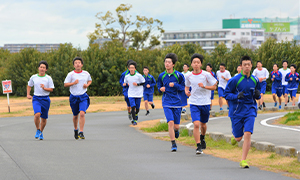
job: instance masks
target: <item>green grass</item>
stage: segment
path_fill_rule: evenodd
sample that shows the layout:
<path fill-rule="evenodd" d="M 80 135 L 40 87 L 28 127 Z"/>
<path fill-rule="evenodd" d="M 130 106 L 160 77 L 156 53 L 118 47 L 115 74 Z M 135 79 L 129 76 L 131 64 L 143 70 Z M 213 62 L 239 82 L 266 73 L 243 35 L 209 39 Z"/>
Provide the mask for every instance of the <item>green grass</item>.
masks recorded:
<path fill-rule="evenodd" d="M 281 124 L 295 126 L 299 126 L 300 124 L 300 111 L 294 111 L 296 112 L 291 112 L 285 115 L 284 117 L 280 118 L 279 123 Z"/>
<path fill-rule="evenodd" d="M 180 131 L 180 137 L 188 137 L 189 135 L 188 129 L 184 129 Z"/>
<path fill-rule="evenodd" d="M 168 130 L 168 124 L 166 123 L 162 123 L 160 122 L 155 125 L 156 126 L 146 128 L 142 128 L 140 129 L 146 132 L 167 132 Z"/>

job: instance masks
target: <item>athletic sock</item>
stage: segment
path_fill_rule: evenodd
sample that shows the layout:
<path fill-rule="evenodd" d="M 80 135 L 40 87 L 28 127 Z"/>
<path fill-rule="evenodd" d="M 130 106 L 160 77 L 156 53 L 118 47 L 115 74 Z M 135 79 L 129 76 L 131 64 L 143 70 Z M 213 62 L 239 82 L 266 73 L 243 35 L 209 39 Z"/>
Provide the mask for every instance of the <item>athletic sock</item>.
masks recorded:
<path fill-rule="evenodd" d="M 201 134 L 200 136 L 200 140 L 203 140 L 205 137 L 206 136 Z"/>
<path fill-rule="evenodd" d="M 147 113 L 149 113 L 149 110 L 147 110 Z"/>
<path fill-rule="evenodd" d="M 171 140 L 172 145 L 176 144 L 174 139 L 172 142 Z"/>
<path fill-rule="evenodd" d="M 201 144 L 199 143 L 197 143 L 197 147 L 200 148 L 201 148 Z"/>
<path fill-rule="evenodd" d="M 177 130 L 175 129 L 174 129 L 175 132 L 178 132 L 178 128 Z"/>

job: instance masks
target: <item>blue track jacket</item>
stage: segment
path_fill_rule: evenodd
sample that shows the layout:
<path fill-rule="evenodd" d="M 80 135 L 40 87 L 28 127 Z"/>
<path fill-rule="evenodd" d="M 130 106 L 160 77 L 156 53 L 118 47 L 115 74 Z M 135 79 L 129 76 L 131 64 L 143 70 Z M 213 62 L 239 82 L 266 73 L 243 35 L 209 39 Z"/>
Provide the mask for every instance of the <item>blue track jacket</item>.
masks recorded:
<path fill-rule="evenodd" d="M 254 93 L 255 89 L 260 89 L 259 81 L 256 77 L 252 75 L 248 77 L 246 76 L 241 73 L 231 78 L 228 82 L 225 89 L 225 99 L 228 100 L 229 108 L 229 114 L 228 116 L 232 118 L 240 118 L 250 116 L 257 116 L 257 105 L 256 100 L 254 96 Z M 240 92 L 244 91 L 244 97 L 243 99 L 239 99 L 237 98 L 239 93 Z M 261 97 L 257 98 L 260 99 Z"/>
<path fill-rule="evenodd" d="M 123 91 L 122 92 L 124 96 L 128 96 L 128 90 L 129 86 L 128 85 L 124 86 L 123 85 L 125 76 L 131 72 L 127 69 L 126 71 L 121 74 L 119 82 L 122 87 L 123 87 Z"/>
<path fill-rule="evenodd" d="M 170 74 L 169 75 L 166 71 L 160 74 L 158 78 L 157 83 L 158 90 L 161 94 L 160 88 L 165 86 L 165 92 L 163 93 L 162 100 L 162 105 L 163 107 L 180 108 L 187 105 L 187 99 L 185 93 L 185 79 L 183 74 L 175 70 Z M 171 87 L 169 86 L 169 82 L 170 83 L 173 82 L 175 86 Z"/>
<path fill-rule="evenodd" d="M 145 79 L 144 90 L 144 94 L 153 94 L 154 92 L 154 87 L 156 84 L 155 78 L 151 75 L 149 73 L 147 77 L 144 75 L 143 76 Z M 148 83 L 150 86 L 150 88 L 147 88 Z"/>
<path fill-rule="evenodd" d="M 284 88 L 282 86 L 282 73 L 279 71 L 275 72 L 273 70 L 271 73 L 271 80 L 274 79 L 273 84 L 272 82 L 272 87 L 274 87 L 276 89 L 280 89 Z M 273 78 L 273 75 L 275 75 L 275 78 Z"/>
<path fill-rule="evenodd" d="M 287 74 L 285 78 L 285 81 L 288 82 L 288 88 L 286 89 L 291 90 L 296 90 L 298 89 L 299 81 L 299 77 L 300 78 L 298 73 L 296 71 L 293 75 L 291 72 Z M 292 81 L 289 79 L 292 78 Z M 298 80 L 295 79 L 297 79 L 298 77 Z"/>

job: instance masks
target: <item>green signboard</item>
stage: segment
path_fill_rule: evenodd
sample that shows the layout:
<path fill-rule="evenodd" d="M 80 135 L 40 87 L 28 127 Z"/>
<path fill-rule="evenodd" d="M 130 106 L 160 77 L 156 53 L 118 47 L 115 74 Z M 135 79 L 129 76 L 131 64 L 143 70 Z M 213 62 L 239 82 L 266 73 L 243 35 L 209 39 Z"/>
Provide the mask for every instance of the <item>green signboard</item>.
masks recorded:
<path fill-rule="evenodd" d="M 265 32 L 290 32 L 290 23 L 288 22 L 267 22 L 262 24 L 264 29 L 265 29 Z"/>
<path fill-rule="evenodd" d="M 240 19 L 240 26 L 241 28 L 252 29 L 261 29 L 262 25 L 262 23 L 261 19 Z"/>

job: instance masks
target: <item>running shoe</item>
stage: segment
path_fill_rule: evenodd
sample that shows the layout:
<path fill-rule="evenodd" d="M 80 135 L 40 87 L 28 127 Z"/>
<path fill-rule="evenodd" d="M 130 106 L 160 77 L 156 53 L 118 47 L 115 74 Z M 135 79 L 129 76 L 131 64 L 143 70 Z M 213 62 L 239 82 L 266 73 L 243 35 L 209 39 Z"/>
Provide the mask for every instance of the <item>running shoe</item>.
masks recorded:
<path fill-rule="evenodd" d="M 176 152 L 177 150 L 177 145 L 175 144 L 173 144 L 171 148 L 171 152 Z"/>
<path fill-rule="evenodd" d="M 138 114 L 136 114 L 136 121 L 138 121 Z"/>
<path fill-rule="evenodd" d="M 128 113 L 128 117 L 131 122 L 132 119 L 132 114 L 130 113 Z"/>
<path fill-rule="evenodd" d="M 179 134 L 179 130 L 175 131 L 174 129 L 175 135 L 176 140 L 178 138 L 180 133 Z"/>
<path fill-rule="evenodd" d="M 151 104 L 152 109 L 156 108 L 155 107 L 155 105 L 153 104 Z"/>
<path fill-rule="evenodd" d="M 281 109 L 281 105 L 279 105 L 279 111 Z"/>
<path fill-rule="evenodd" d="M 261 110 L 262 110 L 262 105 L 260 105 L 258 109 Z"/>
<path fill-rule="evenodd" d="M 43 137 L 43 133 L 41 132 L 39 136 L 39 140 L 43 140 L 44 138 Z"/>
<path fill-rule="evenodd" d="M 236 140 L 232 135 L 231 140 L 231 144 L 233 145 L 237 144 L 237 141 Z"/>
<path fill-rule="evenodd" d="M 133 125 L 137 125 L 137 122 L 135 121 L 133 121 Z"/>
<path fill-rule="evenodd" d="M 205 139 L 201 139 L 201 149 L 204 149 L 202 150 L 206 149 L 206 144 Z"/>
<path fill-rule="evenodd" d="M 74 130 L 74 137 L 76 140 L 79 139 L 78 134 L 78 129 L 76 130 Z"/>
<path fill-rule="evenodd" d="M 204 153 L 203 152 L 202 150 L 201 147 L 197 147 L 196 151 L 196 155 Z"/>
<path fill-rule="evenodd" d="M 277 102 L 275 102 L 274 107 L 278 106 L 277 105 Z"/>
<path fill-rule="evenodd" d="M 224 110 L 222 109 L 224 108 L 220 108 L 220 111 Z"/>
<path fill-rule="evenodd" d="M 150 114 L 150 112 L 148 110 L 145 115 L 146 115 L 146 116 Z"/>
<path fill-rule="evenodd" d="M 85 139 L 83 132 L 79 132 L 79 138 L 81 139 Z"/>
<path fill-rule="evenodd" d="M 182 113 L 186 113 L 186 108 L 183 108 L 182 111 Z"/>
<path fill-rule="evenodd" d="M 38 129 L 36 132 L 35 139 L 38 139 L 40 135 L 41 131 Z"/>
<path fill-rule="evenodd" d="M 247 162 L 245 161 L 247 160 L 242 160 L 240 163 L 240 167 L 243 168 L 249 168 L 249 166 Z"/>

